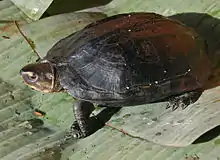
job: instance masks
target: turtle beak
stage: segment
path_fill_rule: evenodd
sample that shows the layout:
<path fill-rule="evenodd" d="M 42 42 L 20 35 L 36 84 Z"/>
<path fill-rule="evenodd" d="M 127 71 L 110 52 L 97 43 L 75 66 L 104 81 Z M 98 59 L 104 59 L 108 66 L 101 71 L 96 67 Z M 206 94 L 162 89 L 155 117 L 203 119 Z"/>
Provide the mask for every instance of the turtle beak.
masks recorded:
<path fill-rule="evenodd" d="M 22 68 L 19 73 L 20 73 L 20 75 L 24 80 L 24 72 Z"/>
<path fill-rule="evenodd" d="M 22 68 L 19 73 L 20 73 L 21 77 L 22 76 L 24 72 L 23 68 Z"/>
<path fill-rule="evenodd" d="M 21 77 L 23 78 L 25 72 L 22 68 L 20 71 L 21 72 L 19 72 Z"/>

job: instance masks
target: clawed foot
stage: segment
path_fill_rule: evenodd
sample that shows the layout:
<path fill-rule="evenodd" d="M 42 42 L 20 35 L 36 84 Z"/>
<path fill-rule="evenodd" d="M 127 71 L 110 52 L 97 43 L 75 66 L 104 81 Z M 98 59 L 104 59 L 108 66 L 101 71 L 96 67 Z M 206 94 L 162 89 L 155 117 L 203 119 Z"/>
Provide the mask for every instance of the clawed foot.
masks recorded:
<path fill-rule="evenodd" d="M 74 122 L 71 126 L 69 131 L 66 136 L 66 139 L 70 139 L 74 138 L 75 139 L 79 139 L 83 138 L 87 136 L 86 133 L 83 133 L 80 128 L 77 122 L 78 121 L 74 121 Z"/>
<path fill-rule="evenodd" d="M 177 109 L 177 108 L 181 108 L 184 109 L 191 104 L 197 101 L 199 97 L 201 94 L 201 92 L 197 91 L 193 91 L 191 92 L 185 93 L 181 95 L 174 97 L 170 98 L 166 108 L 169 109 L 167 108 L 172 108 L 173 111 Z"/>

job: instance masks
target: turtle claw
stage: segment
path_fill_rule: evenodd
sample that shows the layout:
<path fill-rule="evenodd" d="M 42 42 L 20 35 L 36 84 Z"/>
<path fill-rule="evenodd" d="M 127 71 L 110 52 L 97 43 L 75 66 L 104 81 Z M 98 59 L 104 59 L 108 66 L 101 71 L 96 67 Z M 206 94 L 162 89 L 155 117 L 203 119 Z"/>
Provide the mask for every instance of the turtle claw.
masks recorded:
<path fill-rule="evenodd" d="M 191 104 L 197 101 L 202 92 L 200 91 L 190 91 L 192 92 L 185 93 L 181 95 L 179 95 L 175 97 L 170 98 L 168 103 L 166 107 L 166 109 L 171 108 L 172 110 L 173 111 L 179 108 L 182 108 L 182 110 L 186 108 Z"/>
<path fill-rule="evenodd" d="M 173 110 L 171 111 L 175 111 L 178 107 L 179 108 L 185 109 L 188 105 L 183 102 L 183 100 L 175 97 L 175 98 L 170 99 L 166 107 L 166 109 L 170 108 Z"/>
<path fill-rule="evenodd" d="M 65 137 L 66 141 L 68 139 L 72 139 L 72 138 L 76 139 L 80 139 L 86 137 L 86 136 L 81 130 L 77 122 L 78 121 L 74 121 L 74 122 L 71 126 L 69 131 L 68 132 Z"/>
<path fill-rule="evenodd" d="M 78 121 L 73 121 L 75 122 L 71 125 L 70 129 L 71 135 L 72 133 L 73 138 L 77 138 L 78 139 L 83 138 L 87 135 L 83 134 L 83 133 L 80 128 L 77 122 Z"/>

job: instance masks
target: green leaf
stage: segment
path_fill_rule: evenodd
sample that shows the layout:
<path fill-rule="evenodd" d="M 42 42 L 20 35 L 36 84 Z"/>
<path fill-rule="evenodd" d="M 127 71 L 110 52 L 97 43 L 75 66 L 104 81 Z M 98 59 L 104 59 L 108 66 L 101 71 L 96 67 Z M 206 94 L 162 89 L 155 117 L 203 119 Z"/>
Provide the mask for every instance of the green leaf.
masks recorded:
<path fill-rule="evenodd" d="M 49 6 L 53 1 L 54 0 L 29 0 L 31 1 L 23 0 L 11 0 L 17 7 L 21 9 L 21 11 L 22 11 L 30 18 L 34 20 L 38 20 L 43 14 Z"/>
<path fill-rule="evenodd" d="M 7 29 L 7 27 L 5 28 L 3 27 L 12 21 L 16 20 L 20 22 L 21 23 L 30 23 L 32 20 L 29 18 L 20 10 L 14 5 L 13 4 L 12 2 L 4 0 L 5 1 L 0 1 L 0 18 L 1 16 L 0 23 L 0 28 Z"/>
<path fill-rule="evenodd" d="M 106 126 L 90 136 L 84 139 L 78 141 L 74 140 L 60 148 L 57 144 L 63 137 L 66 131 L 73 121 L 72 105 L 73 101 L 72 97 L 65 93 L 49 94 L 43 94 L 32 90 L 24 85 L 19 75 L 19 71 L 23 66 L 36 60 L 37 56 L 25 39 L 18 30 L 14 23 L 2 23 L 0 34 L 0 102 L 0 157 L 5 160 L 18 159 L 26 160 L 30 159 L 34 160 L 41 159 L 92 159 L 96 160 L 111 159 L 128 159 L 183 160 L 196 155 L 203 160 L 215 160 L 220 158 L 219 137 L 219 128 L 220 114 L 218 110 L 220 96 L 219 95 L 220 87 L 217 87 L 219 79 L 217 72 L 215 76 L 215 81 L 207 85 L 207 89 L 196 103 L 183 110 L 172 111 L 165 109 L 166 102 L 150 104 L 134 107 L 127 107 L 122 109 L 112 117 L 108 123 L 113 127 Z M 200 0 L 190 1 L 173 1 L 169 0 L 165 1 L 161 0 L 154 1 L 132 0 L 114 0 L 110 4 L 96 8 L 92 8 L 75 13 L 69 13 L 50 17 L 33 22 L 19 10 L 8 1 L 0 1 L 0 17 L 4 20 L 21 20 L 20 25 L 20 29 L 27 39 L 31 41 L 33 45 L 32 47 L 37 51 L 40 57 L 44 57 L 47 51 L 60 39 L 80 29 L 88 24 L 104 17 L 119 13 L 135 11 L 142 11 L 155 12 L 175 18 L 196 29 L 200 35 L 208 40 L 210 56 L 218 62 L 218 57 L 211 55 L 219 52 L 220 22 L 218 18 L 220 14 L 219 10 L 220 2 L 216 1 L 204 1 Z M 38 19 L 48 6 L 49 1 L 45 1 L 46 5 L 39 10 L 40 12 L 33 15 L 30 14 L 35 6 L 28 7 L 28 2 L 21 10 L 34 20 Z M 33 113 L 35 108 L 46 112 L 46 117 L 37 117 Z M 202 136 L 195 144 L 190 144 L 203 134 L 214 127 L 213 133 Z M 12 1 L 20 7 L 27 1 Z M 102 113 L 102 110 L 95 110 L 94 114 Z M 85 11 L 98 12 L 102 13 L 84 13 Z M 121 129 L 128 134 L 120 132 Z"/>

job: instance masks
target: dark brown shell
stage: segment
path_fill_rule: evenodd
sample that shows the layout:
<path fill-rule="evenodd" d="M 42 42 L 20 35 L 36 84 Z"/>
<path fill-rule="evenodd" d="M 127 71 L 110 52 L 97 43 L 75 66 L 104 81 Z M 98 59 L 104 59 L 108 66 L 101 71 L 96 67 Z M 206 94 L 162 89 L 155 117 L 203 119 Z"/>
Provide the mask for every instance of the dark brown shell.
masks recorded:
<path fill-rule="evenodd" d="M 169 96 L 193 90 L 202 87 L 204 83 L 207 79 L 210 73 L 210 65 L 206 53 L 205 43 L 201 37 L 192 29 L 187 27 L 178 21 L 172 20 L 157 14 L 151 13 L 131 13 L 129 14 L 123 14 L 110 17 L 89 25 L 82 30 L 63 39 L 56 44 L 48 53 L 45 59 L 53 63 L 58 73 L 61 85 L 75 98 L 82 99 L 102 104 L 128 104 L 142 101 L 149 102 L 162 99 Z"/>

